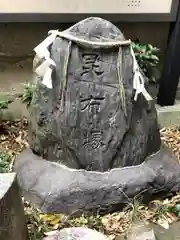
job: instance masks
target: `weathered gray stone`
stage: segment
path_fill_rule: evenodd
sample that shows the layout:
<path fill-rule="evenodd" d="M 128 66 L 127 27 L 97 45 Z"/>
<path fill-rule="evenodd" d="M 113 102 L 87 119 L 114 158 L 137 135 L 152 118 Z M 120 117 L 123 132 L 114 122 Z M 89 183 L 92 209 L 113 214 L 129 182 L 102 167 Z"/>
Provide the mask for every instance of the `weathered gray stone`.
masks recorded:
<path fill-rule="evenodd" d="M 62 230 L 58 233 L 56 233 L 50 236 L 44 238 L 43 240 L 107 240 L 107 238 L 102 234 L 94 230 L 89 229 L 84 227 L 76 227 L 72 228 L 66 228 Z"/>
<path fill-rule="evenodd" d="M 146 225 L 142 223 L 137 223 L 133 225 L 129 234 L 128 235 L 127 240 L 156 240 L 153 228 L 149 225 Z"/>
<path fill-rule="evenodd" d="M 71 169 L 63 165 L 47 161 L 36 155 L 29 149 L 24 150 L 20 155 L 16 161 L 15 168 L 20 186 L 23 190 L 24 196 L 43 211 L 46 212 L 61 212 L 67 214 L 89 212 L 93 210 L 96 212 L 102 210 L 112 210 L 116 208 L 118 204 L 128 202 L 130 198 L 138 194 L 145 192 L 145 195 L 154 195 L 160 193 L 175 192 L 180 189 L 180 166 L 173 158 L 170 152 L 163 146 L 158 153 L 150 157 L 143 163 L 141 165 L 123 168 L 117 168 L 103 173 L 94 171 Z"/>
<path fill-rule="evenodd" d="M 27 229 L 25 219 L 23 206 L 19 190 L 16 179 L 16 174 L 14 173 L 6 173 L 8 174 L 3 173 L 5 174 L 0 174 L 0 239 L 3 240 L 27 240 L 28 238 Z"/>
<path fill-rule="evenodd" d="M 132 224 L 131 228 L 128 233 L 127 233 L 123 235 L 116 236 L 115 240 L 160 240 L 156 238 L 154 231 L 151 225 L 150 224 L 146 224 L 142 222 L 136 222 Z"/>
<path fill-rule="evenodd" d="M 170 225 L 169 229 L 165 229 L 162 227 L 158 225 L 154 224 L 152 224 L 152 227 L 154 230 L 157 240 L 180 240 L 180 222 L 176 222 L 171 225 Z"/>
<path fill-rule="evenodd" d="M 162 128 L 167 127 L 179 127 L 180 125 L 180 101 L 175 101 L 175 104 L 172 106 L 166 106 L 164 107 L 157 105 L 156 106 L 158 117 L 158 121 Z"/>
<path fill-rule="evenodd" d="M 180 240 L 180 222 L 176 222 L 169 226 L 169 229 L 166 229 L 156 224 L 152 224 L 144 225 L 143 223 L 139 223 L 132 227 L 131 232 L 129 235 L 124 235 L 118 236 L 114 239 L 117 240 L 131 240 L 130 236 L 131 238 L 132 236 L 132 240 L 144 240 L 143 236 L 145 236 L 145 240 L 150 240 L 152 239 L 147 236 L 151 237 L 151 235 L 153 240 Z M 138 237 L 140 238 L 137 238 Z"/>
<path fill-rule="evenodd" d="M 79 47 L 79 41 L 69 41 L 63 38 L 57 37 L 50 48 L 51 59 L 55 62 L 56 67 L 52 75 L 52 89 L 47 88 L 42 82 L 40 77 L 37 75 L 37 89 L 33 97 L 30 110 L 31 115 L 30 120 L 30 146 L 33 151 L 47 160 L 61 163 L 71 168 L 99 171 L 103 172 L 113 168 L 137 165 L 143 162 L 147 156 L 159 150 L 160 144 L 160 136 L 158 131 L 156 110 L 153 103 L 148 103 L 141 95 L 135 103 L 133 100 L 134 95 L 133 86 L 133 60 L 130 49 L 130 45 L 105 47 L 91 46 Z M 94 41 L 98 44 L 105 41 L 106 43 L 120 41 L 125 41 L 125 38 L 119 29 L 111 23 L 103 19 L 91 17 L 84 20 L 65 31 L 73 37 L 79 37 L 83 40 L 88 41 Z"/>
<path fill-rule="evenodd" d="M 52 74 L 52 88 L 47 87 L 43 81 L 43 76 L 37 75 L 37 88 L 33 96 L 30 108 L 30 125 L 29 129 L 30 149 L 23 152 L 16 161 L 15 168 L 20 186 L 24 192 L 24 196 L 45 212 L 62 212 L 68 214 L 96 211 L 109 211 L 119 207 L 121 203 L 128 202 L 131 197 L 143 192 L 145 196 L 151 196 L 157 193 L 175 192 L 180 190 L 180 167 L 171 152 L 161 145 L 160 135 L 157 120 L 157 114 L 154 102 L 147 94 L 140 94 L 134 102 L 134 81 L 133 56 L 130 45 L 123 45 L 125 38 L 119 29 L 106 20 L 91 17 L 80 22 L 62 33 L 71 37 L 57 37 L 49 47 L 50 55 L 55 64 Z M 111 43 L 109 47 L 100 46 L 101 42 Z M 122 41 L 118 46 L 117 41 Z"/>

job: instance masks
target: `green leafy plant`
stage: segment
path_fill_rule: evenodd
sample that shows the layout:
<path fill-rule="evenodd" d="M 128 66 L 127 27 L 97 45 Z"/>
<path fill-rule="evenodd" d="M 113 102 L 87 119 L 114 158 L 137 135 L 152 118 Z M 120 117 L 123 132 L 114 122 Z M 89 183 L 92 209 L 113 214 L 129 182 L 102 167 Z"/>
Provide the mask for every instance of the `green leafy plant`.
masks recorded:
<path fill-rule="evenodd" d="M 5 152 L 0 152 L 0 173 L 5 173 L 9 172 L 10 168 L 9 170 L 10 160 L 10 156 Z"/>
<path fill-rule="evenodd" d="M 9 104 L 12 103 L 12 100 L 6 100 L 0 99 L 0 111 L 1 111 L 8 108 Z"/>
<path fill-rule="evenodd" d="M 25 85 L 24 83 L 24 91 L 22 97 L 22 101 L 25 105 L 26 104 L 27 107 L 30 106 L 32 100 L 33 94 L 35 90 L 35 85 L 30 83 L 26 83 Z"/>
<path fill-rule="evenodd" d="M 160 60 L 157 54 L 159 51 L 159 49 L 155 47 L 154 47 L 150 44 L 145 45 L 138 42 L 135 42 L 131 44 L 135 54 L 135 56 L 139 65 L 144 73 L 151 81 L 156 82 L 157 79 L 159 74 L 157 70 L 157 65 L 158 65 Z"/>
<path fill-rule="evenodd" d="M 3 110 L 8 109 L 9 104 L 13 102 L 13 100 L 4 99 L 0 99 L 0 118 L 2 118 L 3 114 Z"/>

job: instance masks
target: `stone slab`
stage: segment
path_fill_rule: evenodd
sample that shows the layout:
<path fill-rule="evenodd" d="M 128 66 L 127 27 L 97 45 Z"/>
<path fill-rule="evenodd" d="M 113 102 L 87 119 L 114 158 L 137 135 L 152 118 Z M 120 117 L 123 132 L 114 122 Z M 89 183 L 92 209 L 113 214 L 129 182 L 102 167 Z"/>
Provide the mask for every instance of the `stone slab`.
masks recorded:
<path fill-rule="evenodd" d="M 152 226 L 154 230 L 157 240 L 180 240 L 180 222 L 176 222 L 172 224 L 169 229 L 165 229 L 161 227 L 158 225 L 152 224 Z"/>
<path fill-rule="evenodd" d="M 131 231 L 128 236 L 128 240 L 156 240 L 155 238 L 154 229 L 149 226 L 142 223 L 138 223 L 138 224 L 133 225 Z"/>
<path fill-rule="evenodd" d="M 121 235 L 116 237 L 115 240 L 132 240 L 130 239 L 137 240 L 180 240 L 180 222 L 176 222 L 171 225 L 170 225 L 169 229 L 166 229 L 154 223 L 146 225 L 141 222 L 139 222 L 134 225 L 136 226 L 132 226 L 131 231 L 131 233 L 127 236 L 125 236 Z M 144 235 L 144 239 L 143 237 Z"/>
<path fill-rule="evenodd" d="M 26 240 L 28 239 L 27 230 L 22 202 L 20 195 L 20 193 L 16 179 L 16 175 L 15 173 L 11 173 L 3 174 L 5 173 L 1 174 L 0 175 L 0 239 L 3 240 Z"/>
<path fill-rule="evenodd" d="M 128 233 L 124 234 L 125 235 L 116 236 L 115 240 L 157 240 L 155 236 L 155 234 L 153 228 L 150 224 L 146 224 L 142 222 L 144 221 L 133 222 L 131 228 Z"/>
<path fill-rule="evenodd" d="M 158 105 L 156 105 L 157 113 L 158 117 L 158 121 L 161 127 L 179 127 L 180 125 L 180 101 L 176 100 L 175 104 L 172 106 L 168 106 L 162 107 Z"/>

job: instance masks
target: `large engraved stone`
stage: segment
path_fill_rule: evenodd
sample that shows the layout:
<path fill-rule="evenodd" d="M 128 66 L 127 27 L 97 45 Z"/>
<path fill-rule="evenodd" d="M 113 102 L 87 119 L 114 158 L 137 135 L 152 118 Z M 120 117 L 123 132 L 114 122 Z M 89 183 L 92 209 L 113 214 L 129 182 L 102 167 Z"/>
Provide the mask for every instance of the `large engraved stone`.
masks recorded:
<path fill-rule="evenodd" d="M 180 175 L 180 167 L 169 150 L 164 147 L 161 143 L 157 120 L 157 114 L 154 102 L 145 90 L 142 77 L 134 56 L 130 43 L 125 38 L 119 29 L 104 19 L 91 17 L 80 22 L 65 31 L 50 35 L 48 40 L 40 46 L 45 44 L 53 38 L 52 43 L 43 51 L 48 54 L 35 64 L 35 74 L 37 86 L 30 108 L 30 122 L 29 135 L 30 149 L 25 150 L 18 158 L 15 165 L 19 183 L 24 192 L 26 198 L 38 206 L 44 211 L 69 213 L 86 212 L 99 209 L 106 211 L 119 207 L 119 203 L 127 202 L 132 197 L 142 192 L 152 195 L 156 193 L 174 192 L 180 189 L 180 184 L 178 179 Z M 42 48 L 39 54 L 43 54 Z"/>
<path fill-rule="evenodd" d="M 0 174 L 0 239 L 3 240 L 27 240 L 28 238 L 27 233 L 27 229 L 25 219 L 23 206 L 19 190 L 16 179 L 16 174 L 14 173 L 10 173 L 6 174 Z"/>
<path fill-rule="evenodd" d="M 50 50 L 51 56 L 56 65 L 56 69 L 52 75 L 52 89 L 48 89 L 43 83 L 38 81 L 38 86 L 33 98 L 31 106 L 30 131 L 30 145 L 32 150 L 37 154 L 50 161 L 62 163 L 70 168 L 83 169 L 103 172 L 116 167 L 123 167 L 141 164 L 147 156 L 157 151 L 160 145 L 160 138 L 157 125 L 156 111 L 153 104 L 150 108 L 146 101 L 141 96 L 136 103 L 133 103 L 133 60 L 131 55 L 129 46 L 123 46 L 120 52 L 119 47 L 106 49 L 102 48 L 93 48 L 81 47 L 76 43 L 72 42 L 69 48 L 69 41 L 63 38 L 57 37 L 53 43 Z M 97 42 L 126 41 L 120 30 L 111 23 L 102 19 L 94 18 L 90 18 L 80 23 L 65 31 L 73 36 L 79 36 L 83 39 Z M 66 66 L 68 57 L 69 55 L 68 66 Z M 67 68 L 66 72 L 63 68 Z"/>

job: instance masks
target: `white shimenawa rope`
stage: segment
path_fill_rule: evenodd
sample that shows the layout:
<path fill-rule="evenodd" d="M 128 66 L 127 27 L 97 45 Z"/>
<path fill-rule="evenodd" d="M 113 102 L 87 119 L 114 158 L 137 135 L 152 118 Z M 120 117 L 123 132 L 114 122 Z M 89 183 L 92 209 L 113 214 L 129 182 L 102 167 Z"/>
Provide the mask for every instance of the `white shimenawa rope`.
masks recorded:
<path fill-rule="evenodd" d="M 50 53 L 48 49 L 48 48 L 55 40 L 57 36 L 67 39 L 67 40 L 76 42 L 78 44 L 91 47 L 96 46 L 94 47 L 99 47 L 108 48 L 123 45 L 130 45 L 131 41 L 130 40 L 124 41 L 98 42 L 94 42 L 79 38 L 72 35 L 64 31 L 65 32 L 60 32 L 57 30 L 52 30 L 48 32 L 48 37 L 35 48 L 34 49 L 34 50 L 38 57 L 39 57 L 46 60 L 34 71 L 41 77 L 43 78 L 42 83 L 48 88 L 52 88 L 52 81 L 51 74 L 52 76 L 53 67 L 57 67 L 54 61 L 50 58 Z M 138 96 L 141 92 L 143 94 L 146 100 L 152 100 L 152 98 L 146 90 L 144 84 L 144 80 L 139 68 L 139 67 L 133 50 L 131 46 L 131 53 L 133 60 L 133 71 L 134 75 L 133 82 L 133 88 L 135 89 L 135 93 L 134 100 L 137 101 Z"/>

